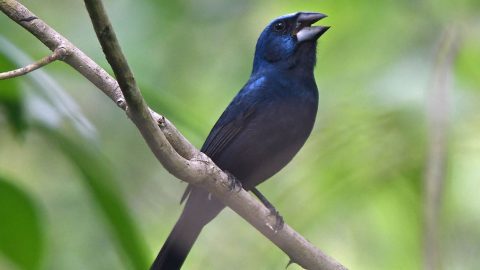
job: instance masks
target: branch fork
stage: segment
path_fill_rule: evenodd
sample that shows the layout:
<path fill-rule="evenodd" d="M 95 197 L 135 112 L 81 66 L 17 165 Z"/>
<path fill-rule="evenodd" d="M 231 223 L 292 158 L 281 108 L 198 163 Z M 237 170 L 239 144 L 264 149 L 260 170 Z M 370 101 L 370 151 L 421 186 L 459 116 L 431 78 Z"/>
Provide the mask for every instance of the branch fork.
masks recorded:
<path fill-rule="evenodd" d="M 56 61 L 58 60 L 62 60 L 69 54 L 65 46 L 61 45 L 55 49 L 51 54 L 33 63 L 17 69 L 10 71 L 0 73 L 0 80 L 8 79 L 18 77 L 29 73 Z"/>

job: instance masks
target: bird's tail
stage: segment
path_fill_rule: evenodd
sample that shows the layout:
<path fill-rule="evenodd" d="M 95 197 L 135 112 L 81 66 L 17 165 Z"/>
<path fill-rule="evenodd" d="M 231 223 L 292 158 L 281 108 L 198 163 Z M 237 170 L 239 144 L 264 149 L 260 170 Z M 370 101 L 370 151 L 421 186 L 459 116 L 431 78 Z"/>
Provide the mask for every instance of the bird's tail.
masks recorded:
<path fill-rule="evenodd" d="M 177 222 L 160 251 L 151 268 L 151 270 L 171 270 L 180 269 L 188 254 L 199 235 L 204 225 L 204 224 L 196 222 L 183 214 Z"/>
<path fill-rule="evenodd" d="M 225 207 L 214 198 L 209 198 L 208 193 L 196 188 L 193 188 L 186 203 L 186 205 L 181 215 L 153 263 L 150 270 L 175 270 L 180 269 L 193 245 L 198 237 L 203 227 L 221 211 Z"/>

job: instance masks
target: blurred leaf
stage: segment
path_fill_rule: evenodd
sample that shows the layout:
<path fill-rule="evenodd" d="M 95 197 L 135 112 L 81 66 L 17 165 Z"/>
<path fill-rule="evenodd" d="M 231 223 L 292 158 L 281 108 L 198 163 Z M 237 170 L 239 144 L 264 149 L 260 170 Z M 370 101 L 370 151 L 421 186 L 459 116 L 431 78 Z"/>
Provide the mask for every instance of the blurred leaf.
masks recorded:
<path fill-rule="evenodd" d="M 6 179 L 0 176 L 0 246 L 0 250 L 4 255 L 21 269 L 39 269 L 43 252 L 43 241 L 40 217 L 36 206 L 32 198 L 26 193 L 17 187 L 13 185 Z"/>
<path fill-rule="evenodd" d="M 39 110 L 34 106 L 26 106 L 28 116 L 33 117 L 49 125 L 59 127 L 63 122 L 60 120 L 65 120 L 73 126 L 80 135 L 91 140 L 96 140 L 96 129 L 84 115 L 77 104 L 61 86 L 49 75 L 41 69 L 39 69 L 25 76 L 34 86 L 36 95 L 44 100 L 43 105 L 50 107 L 49 112 L 54 112 L 56 121 L 50 121 L 52 114 L 47 115 L 43 112 L 44 106 Z M 9 61 L 17 66 L 23 66 L 35 62 L 28 55 L 18 48 L 8 40 L 0 35 L 0 54 L 3 54 Z M 46 116 L 46 120 L 41 118 Z"/>
<path fill-rule="evenodd" d="M 44 134 L 54 142 L 70 160 L 73 164 L 80 172 L 85 185 L 93 199 L 97 204 L 110 227 L 119 249 L 123 251 L 123 254 L 131 264 L 134 269 L 144 270 L 148 268 L 149 262 L 146 255 L 147 251 L 146 245 L 139 233 L 133 218 L 128 211 L 128 207 L 123 200 L 116 187 L 115 181 L 108 164 L 94 148 L 84 141 L 73 141 L 55 130 L 44 127 L 40 127 Z"/>
<path fill-rule="evenodd" d="M 22 135 L 27 128 L 27 122 L 25 118 L 25 113 L 23 107 L 23 96 L 20 87 L 18 83 L 18 79 L 8 79 L 6 80 L 0 80 L 0 107 L 3 107 L 9 124 L 13 132 L 17 135 Z M 16 68 L 16 65 L 10 61 L 3 55 L 0 49 L 0 72 L 12 70 Z"/>

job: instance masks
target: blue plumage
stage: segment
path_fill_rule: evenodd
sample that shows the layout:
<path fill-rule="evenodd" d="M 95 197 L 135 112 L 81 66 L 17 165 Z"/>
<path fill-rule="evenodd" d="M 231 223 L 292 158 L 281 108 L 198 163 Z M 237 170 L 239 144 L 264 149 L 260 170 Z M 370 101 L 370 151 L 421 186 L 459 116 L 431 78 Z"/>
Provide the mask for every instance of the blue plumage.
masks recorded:
<path fill-rule="evenodd" d="M 316 41 L 329 27 L 310 26 L 325 16 L 319 13 L 310 13 L 301 12 L 283 16 L 270 23 L 261 34 L 257 43 L 251 77 L 246 84 L 228 106 L 212 129 L 201 150 L 206 154 L 221 168 L 232 174 L 246 190 L 250 190 L 276 173 L 286 165 L 302 147 L 313 128 L 318 104 L 318 94 L 313 72 L 316 59 Z M 214 198 L 209 198 L 208 193 L 200 188 L 189 186 L 184 197 L 188 196 L 184 210 L 152 266 L 152 269 L 179 269 L 203 227 L 223 209 L 224 205 Z"/>

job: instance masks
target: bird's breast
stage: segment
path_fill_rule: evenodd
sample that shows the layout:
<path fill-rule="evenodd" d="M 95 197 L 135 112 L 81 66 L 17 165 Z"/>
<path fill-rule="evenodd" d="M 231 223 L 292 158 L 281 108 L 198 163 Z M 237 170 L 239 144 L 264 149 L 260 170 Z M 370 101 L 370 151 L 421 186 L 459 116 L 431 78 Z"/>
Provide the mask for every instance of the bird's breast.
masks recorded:
<path fill-rule="evenodd" d="M 264 104 L 256 110 L 251 119 L 245 127 L 218 157 L 215 161 L 221 168 L 227 170 L 237 177 L 241 181 L 245 188 L 249 189 L 257 185 L 273 175 L 281 169 L 291 160 L 304 144 L 312 129 L 314 124 L 317 107 L 316 101 L 306 100 L 299 98 L 290 98 L 286 99 L 274 100 Z"/>

